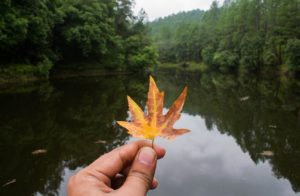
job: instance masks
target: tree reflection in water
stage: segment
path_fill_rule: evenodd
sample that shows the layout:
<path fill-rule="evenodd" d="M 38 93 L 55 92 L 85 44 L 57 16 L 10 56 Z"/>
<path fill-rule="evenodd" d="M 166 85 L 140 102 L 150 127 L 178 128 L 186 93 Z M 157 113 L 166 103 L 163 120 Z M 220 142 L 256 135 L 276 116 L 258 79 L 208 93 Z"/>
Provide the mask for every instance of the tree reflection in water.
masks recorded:
<path fill-rule="evenodd" d="M 17 182 L 1 189 L 1 193 L 5 195 L 31 195 L 38 192 L 44 195 L 56 195 L 61 182 L 65 167 L 73 170 L 79 167 L 83 167 L 94 160 L 100 155 L 116 147 L 125 143 L 129 136 L 115 124 L 115 120 L 126 118 L 127 104 L 126 99 L 127 91 L 139 100 L 146 92 L 146 86 L 142 85 L 146 83 L 147 79 L 143 82 L 143 78 L 136 78 L 133 80 L 128 77 L 119 76 L 121 77 L 106 77 L 86 79 L 73 79 L 53 82 L 40 85 L 35 85 L 6 90 L 0 95 L 0 146 L 1 158 L 0 167 L 1 172 L 0 179 L 1 185 L 12 179 L 16 179 Z M 37 149 L 46 149 L 48 153 L 34 156 L 31 152 Z M 97 140 L 102 140 L 108 143 L 102 144 Z"/>
<path fill-rule="evenodd" d="M 202 74 L 198 73 L 188 74 L 174 71 L 172 74 L 162 74 L 159 78 L 158 82 L 162 89 L 167 89 L 166 94 L 173 94 L 177 92 L 177 88 L 184 82 L 189 86 L 189 94 L 188 99 L 184 108 L 184 112 L 194 115 L 200 115 L 205 121 L 207 129 L 211 130 L 215 125 L 222 134 L 228 134 L 233 136 L 244 152 L 248 152 L 255 163 L 263 162 L 269 160 L 272 166 L 274 174 L 279 178 L 283 177 L 288 179 L 291 183 L 295 192 L 300 192 L 300 131 L 300 82 L 291 78 L 276 78 L 268 77 L 262 78 L 251 76 L 242 76 L 226 75 L 214 73 L 208 74 Z M 267 150 L 274 152 L 274 156 L 268 157 L 261 155 L 262 152 Z M 244 97 L 250 97 L 245 102 L 240 99 Z M 167 100 L 167 106 L 171 104 L 172 100 Z"/>
<path fill-rule="evenodd" d="M 102 154 L 116 147 L 125 143 L 128 139 L 126 132 L 115 124 L 115 120 L 125 119 L 127 115 L 127 109 L 126 94 L 130 95 L 144 107 L 148 85 L 148 79 L 146 75 L 136 76 L 121 76 L 65 79 L 41 84 L 34 84 L 8 89 L 2 89 L 0 96 L 0 150 L 1 154 L 0 169 L 1 173 L 0 180 L 1 185 L 15 178 L 17 182 L 1 189 L 0 195 L 31 195 L 39 193 L 43 195 L 57 195 L 62 189 L 61 185 L 66 172 L 71 172 L 88 164 Z M 215 73 L 206 74 L 171 71 L 167 73 L 157 73 L 156 78 L 160 88 L 166 90 L 166 106 L 170 106 L 180 91 L 179 87 L 186 83 L 189 87 L 188 99 L 184 108 L 184 112 L 193 115 L 199 115 L 204 119 L 207 129 L 212 130 L 214 126 L 223 134 L 227 134 L 233 136 L 244 152 L 248 152 L 255 163 L 269 161 L 277 178 L 283 177 L 288 179 L 296 192 L 300 192 L 300 132 L 300 83 L 290 78 L 261 78 L 250 76 L 244 76 L 224 75 Z M 47 149 L 47 154 L 34 156 L 31 152 L 37 149 Z M 274 156 L 270 157 L 262 156 L 260 153 L 267 150 L 274 152 Z M 98 142 L 100 139 L 108 143 Z M 244 97 L 249 97 L 243 101 Z"/>

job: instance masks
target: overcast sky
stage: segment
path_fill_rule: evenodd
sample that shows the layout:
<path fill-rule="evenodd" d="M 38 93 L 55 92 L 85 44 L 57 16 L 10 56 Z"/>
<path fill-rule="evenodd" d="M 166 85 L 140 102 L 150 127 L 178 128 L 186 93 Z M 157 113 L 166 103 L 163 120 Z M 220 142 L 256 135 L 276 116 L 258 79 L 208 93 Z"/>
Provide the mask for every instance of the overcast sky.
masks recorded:
<path fill-rule="evenodd" d="M 214 0 L 135 0 L 135 5 L 134 9 L 135 13 L 139 13 L 137 12 L 142 8 L 145 10 L 148 15 L 150 21 L 151 21 L 157 18 L 162 17 L 169 15 L 173 13 L 177 13 L 181 11 L 185 11 L 197 9 L 207 10 L 210 6 L 213 1 Z M 220 3 L 224 2 L 222 1 L 224 0 L 219 0 Z"/>

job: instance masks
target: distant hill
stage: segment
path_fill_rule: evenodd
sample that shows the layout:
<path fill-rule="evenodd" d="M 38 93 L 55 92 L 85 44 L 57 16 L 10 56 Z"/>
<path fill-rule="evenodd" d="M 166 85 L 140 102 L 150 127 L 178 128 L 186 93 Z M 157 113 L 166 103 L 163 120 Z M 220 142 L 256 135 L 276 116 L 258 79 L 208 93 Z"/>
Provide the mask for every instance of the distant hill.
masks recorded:
<path fill-rule="evenodd" d="M 210 9 L 206 11 L 196 10 L 183 12 L 159 19 L 148 24 L 151 31 L 151 36 L 158 51 L 159 55 L 159 61 L 163 63 L 179 63 L 195 61 L 200 62 L 215 68 L 225 71 L 252 70 L 258 70 L 272 67 L 283 72 L 292 71 L 300 71 L 300 27 L 299 23 L 300 19 L 300 0 L 272 0 L 268 1 L 254 0 L 225 0 L 221 6 L 216 0 L 212 2 Z"/>
<path fill-rule="evenodd" d="M 151 30 L 151 33 L 154 38 L 158 36 L 163 30 L 167 28 L 172 28 L 174 31 L 174 28 L 181 27 L 181 25 L 189 23 L 199 23 L 205 11 L 199 9 L 195 9 L 197 10 L 187 11 L 181 12 L 157 19 L 152 22 L 148 23 L 149 26 Z"/>

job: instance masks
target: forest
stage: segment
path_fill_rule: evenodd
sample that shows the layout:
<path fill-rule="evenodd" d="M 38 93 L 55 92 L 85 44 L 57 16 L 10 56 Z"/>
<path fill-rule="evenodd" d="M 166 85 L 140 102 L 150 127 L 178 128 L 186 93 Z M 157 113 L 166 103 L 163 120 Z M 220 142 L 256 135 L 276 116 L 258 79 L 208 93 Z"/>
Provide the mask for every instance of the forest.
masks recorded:
<path fill-rule="evenodd" d="M 38 75 L 48 75 L 49 71 L 53 66 L 56 67 L 69 65 L 74 66 L 93 65 L 113 70 L 135 69 L 156 63 L 156 52 L 151 44 L 151 40 L 148 34 L 147 28 L 144 24 L 145 12 L 141 11 L 136 17 L 132 12 L 133 0 L 2 0 L 0 3 L 0 69 L 10 68 L 19 73 L 33 72 Z"/>
<path fill-rule="evenodd" d="M 217 1 L 212 2 L 210 9 L 206 11 L 196 10 L 171 15 L 151 22 L 147 22 L 147 13 L 142 10 L 137 14 L 133 13 L 134 0 L 1 0 L 0 5 L 0 82 L 15 75 L 27 75 L 47 77 L 52 69 L 66 68 L 86 68 L 90 67 L 118 71 L 142 71 L 162 63 L 170 63 L 181 64 L 187 62 L 196 62 L 204 64 L 208 67 L 221 70 L 259 70 L 263 68 L 273 68 L 284 71 L 300 71 L 300 0 L 225 0 L 222 5 Z"/>
<path fill-rule="evenodd" d="M 299 70 L 300 66 L 300 0 L 225 0 L 222 6 L 216 0 L 212 3 L 211 8 L 207 11 L 196 10 L 188 12 L 183 12 L 156 20 L 149 24 L 152 37 L 159 52 L 159 61 L 166 62 L 180 63 L 190 61 L 204 62 L 206 64 L 224 70 L 231 70 L 241 68 L 244 70 L 258 70 L 262 68 L 277 68 L 280 70 Z"/>
<path fill-rule="evenodd" d="M 149 196 L 215 195 L 272 196 L 300 196 L 300 0 L 169 0 L 159 0 L 162 4 L 143 0 L 150 16 L 142 9 L 138 12 L 134 7 L 139 0 L 0 0 L 0 172 L 0 195 L 67 195 L 69 179 L 104 154 L 126 144 L 136 141 L 126 130 L 116 123 L 121 120 L 136 121 L 127 100 L 129 95 L 147 116 L 151 113 L 147 97 L 155 97 L 154 102 L 165 119 L 179 115 L 168 115 L 180 107 L 181 117 L 174 127 L 187 129 L 191 131 L 172 142 L 159 138 L 154 143 L 168 150 L 166 156 L 159 161 L 154 175 L 161 185 L 155 191 L 149 192 Z M 209 8 L 184 11 L 150 21 L 152 17 L 149 7 L 157 6 L 167 12 L 169 8 L 187 9 L 192 3 L 213 2 Z M 159 96 L 154 96 L 148 83 L 150 73 L 160 90 Z M 175 101 L 184 88 L 188 88 L 184 106 Z M 128 177 L 121 168 L 122 180 Z M 145 132 L 150 130 L 152 124 L 148 123 Z M 171 130 L 173 136 L 181 132 Z M 113 187 L 107 186 L 107 190 L 113 191 Z"/>

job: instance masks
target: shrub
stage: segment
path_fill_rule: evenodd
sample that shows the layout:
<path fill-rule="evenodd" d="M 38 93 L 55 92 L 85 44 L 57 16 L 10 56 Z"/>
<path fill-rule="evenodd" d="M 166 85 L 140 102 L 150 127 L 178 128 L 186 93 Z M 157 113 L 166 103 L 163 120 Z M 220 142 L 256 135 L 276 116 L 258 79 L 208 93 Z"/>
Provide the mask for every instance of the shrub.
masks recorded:
<path fill-rule="evenodd" d="M 296 68 L 300 68 L 300 40 L 298 39 L 289 39 L 287 42 L 286 48 L 286 52 L 287 64 L 291 67 Z"/>
<path fill-rule="evenodd" d="M 213 63 L 213 61 L 215 50 L 212 46 L 207 46 L 207 47 L 203 49 L 201 53 L 203 61 L 205 64 L 212 65 Z"/>

